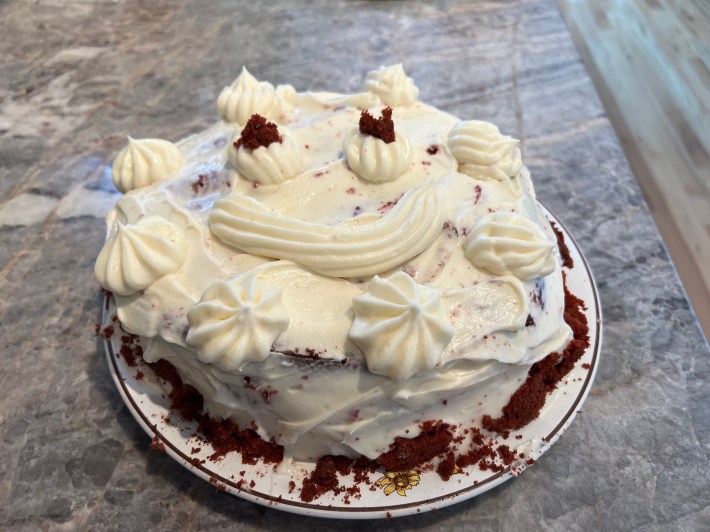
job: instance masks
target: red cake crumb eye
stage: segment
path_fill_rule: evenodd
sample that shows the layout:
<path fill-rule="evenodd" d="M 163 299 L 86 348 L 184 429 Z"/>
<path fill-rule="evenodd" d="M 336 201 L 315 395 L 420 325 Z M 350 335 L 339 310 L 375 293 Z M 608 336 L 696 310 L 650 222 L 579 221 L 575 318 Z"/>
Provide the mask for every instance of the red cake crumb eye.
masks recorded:
<path fill-rule="evenodd" d="M 282 143 L 282 138 L 275 123 L 267 121 L 265 117 L 257 114 L 253 114 L 242 131 L 239 139 L 233 144 L 237 149 L 242 146 L 248 149 L 253 150 L 263 146 L 266 147 L 275 142 Z"/>
<path fill-rule="evenodd" d="M 394 123 L 392 119 L 392 109 L 388 107 L 382 110 L 380 118 L 375 118 L 369 114 L 367 110 L 362 111 L 359 122 L 359 130 L 362 134 L 369 135 L 384 141 L 386 143 L 394 142 L 395 138 Z"/>

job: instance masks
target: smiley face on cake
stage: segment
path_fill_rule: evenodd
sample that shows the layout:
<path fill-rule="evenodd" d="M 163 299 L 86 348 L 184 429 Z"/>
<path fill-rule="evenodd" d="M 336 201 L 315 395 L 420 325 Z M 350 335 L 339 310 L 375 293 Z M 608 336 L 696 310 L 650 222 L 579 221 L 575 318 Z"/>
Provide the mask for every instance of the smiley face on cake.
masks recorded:
<path fill-rule="evenodd" d="M 246 71 L 218 97 L 219 121 L 205 131 L 175 143 L 152 140 L 141 146 L 132 140 L 114 165 L 114 180 L 125 193 L 108 217 L 107 239 L 95 269 L 102 286 L 114 293 L 122 327 L 146 340 L 145 361 L 166 360 L 204 396 L 204 409 L 212 416 L 254 426 L 261 437 L 283 446 L 287 457 L 313 461 L 324 455 L 365 456 L 373 460 L 388 452 L 396 438 L 416 438 L 423 422 L 435 420 L 449 427 L 480 426 L 483 415 L 497 417 L 524 380 L 532 364 L 566 348 L 573 334 L 564 319 L 565 291 L 556 239 L 535 198 L 532 184 L 516 141 L 486 122 L 460 120 L 419 101 L 419 91 L 400 65 L 370 72 L 360 93 L 298 92 L 292 87 L 259 81 Z M 268 401 L 257 390 L 269 388 Z"/>

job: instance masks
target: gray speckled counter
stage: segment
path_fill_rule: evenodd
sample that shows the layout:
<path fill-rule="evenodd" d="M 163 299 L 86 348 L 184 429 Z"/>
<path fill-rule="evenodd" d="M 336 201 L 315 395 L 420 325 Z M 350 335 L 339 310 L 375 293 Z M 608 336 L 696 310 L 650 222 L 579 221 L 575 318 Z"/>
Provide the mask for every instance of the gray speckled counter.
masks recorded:
<path fill-rule="evenodd" d="M 401 60 L 421 90 L 421 99 L 462 117 L 486 119 L 523 141 L 524 156 L 536 182 L 538 194 L 576 237 L 597 279 L 604 313 L 604 349 L 596 382 L 583 411 L 557 445 L 521 477 L 475 499 L 436 512 L 366 525 L 372 529 L 606 529 L 653 530 L 710 528 L 710 385 L 710 354 L 612 130 L 552 0 L 470 2 L 381 2 L 317 1 L 301 5 L 283 0 L 258 9 L 256 2 L 154 2 L 151 7 L 133 2 L 41 2 L 0 2 L 0 296 L 0 342 L 2 349 L 0 436 L 0 527 L 14 530 L 59 529 L 330 529 L 364 525 L 293 516 L 221 493 L 162 454 L 149 451 L 149 440 L 132 418 L 114 387 L 94 325 L 100 318 L 101 296 L 93 277 L 93 263 L 103 241 L 105 213 L 118 197 L 110 179 L 110 162 L 128 135 L 176 140 L 215 121 L 215 98 L 245 64 L 258 78 L 306 89 L 357 90 L 367 70 Z"/>

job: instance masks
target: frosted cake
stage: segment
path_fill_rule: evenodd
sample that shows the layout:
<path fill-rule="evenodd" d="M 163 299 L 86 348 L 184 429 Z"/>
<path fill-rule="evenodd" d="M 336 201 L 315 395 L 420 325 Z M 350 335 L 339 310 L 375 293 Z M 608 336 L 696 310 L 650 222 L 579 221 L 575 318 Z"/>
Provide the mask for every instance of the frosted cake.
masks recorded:
<path fill-rule="evenodd" d="M 536 417 L 562 366 L 584 349 L 586 323 L 573 328 L 581 302 L 566 291 L 559 242 L 539 205 L 517 142 L 488 122 L 460 119 L 421 102 L 414 82 L 396 65 L 369 72 L 360 93 L 298 92 L 291 86 L 258 81 L 246 69 L 216 99 L 220 120 L 206 130 L 175 143 L 157 139 L 130 139 L 113 164 L 113 182 L 124 194 L 107 217 L 107 239 L 96 263 L 96 277 L 115 299 L 121 328 L 139 339 L 147 363 L 167 362 L 202 397 L 198 408 L 207 418 L 232 422 L 282 450 L 284 459 L 314 462 L 325 456 L 364 457 L 384 467 L 412 467 L 447 451 L 462 429 L 496 433 L 518 428 Z M 432 452 L 420 453 L 412 443 L 418 441 Z"/>

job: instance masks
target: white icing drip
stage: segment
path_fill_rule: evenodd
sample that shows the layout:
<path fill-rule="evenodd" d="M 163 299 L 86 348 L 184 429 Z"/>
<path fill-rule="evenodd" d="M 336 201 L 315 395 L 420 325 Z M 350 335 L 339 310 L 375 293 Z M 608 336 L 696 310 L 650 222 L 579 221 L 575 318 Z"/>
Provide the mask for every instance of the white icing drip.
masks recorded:
<path fill-rule="evenodd" d="M 106 242 L 95 264 L 95 274 L 101 286 L 119 295 L 132 295 L 148 287 L 156 280 L 179 269 L 185 260 L 187 249 L 184 231 L 175 224 L 160 216 L 147 216 L 135 224 L 123 224 L 117 221 L 115 231 Z"/>
<path fill-rule="evenodd" d="M 487 215 L 480 219 L 467 238 L 464 244 L 465 255 L 474 265 L 496 275 L 512 274 L 523 280 L 530 280 L 545 276 L 555 271 L 554 245 L 541 229 L 528 219 L 514 213 L 496 212 Z"/>
<path fill-rule="evenodd" d="M 376 94 L 384 104 L 391 106 L 408 106 L 416 102 L 419 95 L 419 90 L 414 84 L 412 79 L 407 77 L 401 64 L 397 64 L 388 67 L 382 66 L 377 70 L 369 72 L 363 88 Z"/>
<path fill-rule="evenodd" d="M 364 352 L 369 370 L 373 373 L 386 376 L 399 381 L 405 380 L 423 370 L 430 370 L 440 361 L 442 353 L 454 335 L 454 330 L 449 321 L 438 290 L 417 283 L 405 272 L 398 272 L 385 280 L 375 276 L 371 281 L 367 292 L 353 299 L 355 317 L 349 333 L 350 337 Z"/>
<path fill-rule="evenodd" d="M 112 169 L 112 179 L 117 189 L 124 193 L 139 188 L 164 180 L 172 176 L 184 166 L 185 162 L 178 148 L 171 142 L 160 139 L 133 139 L 128 136 L 128 144 L 118 155 L 114 161 Z"/>

